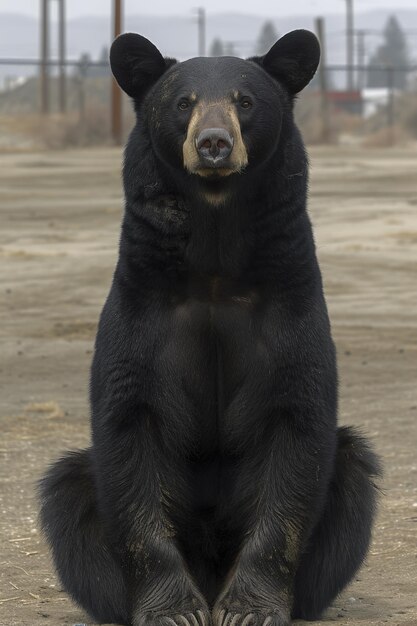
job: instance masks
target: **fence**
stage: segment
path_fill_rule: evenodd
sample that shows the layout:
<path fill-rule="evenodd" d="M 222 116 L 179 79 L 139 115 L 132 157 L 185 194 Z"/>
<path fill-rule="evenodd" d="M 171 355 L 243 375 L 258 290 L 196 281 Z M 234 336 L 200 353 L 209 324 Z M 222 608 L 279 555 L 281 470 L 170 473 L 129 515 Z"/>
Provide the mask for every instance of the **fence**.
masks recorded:
<path fill-rule="evenodd" d="M 84 60 L 80 62 L 65 61 L 65 107 L 62 106 L 62 83 L 60 79 L 60 65 L 55 60 L 48 63 L 49 86 L 47 115 L 42 115 L 42 86 L 39 60 L 0 59 L 0 149 L 38 145 L 50 147 L 103 144 L 111 143 L 111 74 L 107 63 Z M 300 96 L 296 105 L 296 117 L 307 143 L 346 142 L 382 146 L 417 138 L 417 67 L 401 68 L 387 67 L 341 66 L 322 67 L 311 84 Z M 126 137 L 134 121 L 133 110 L 126 96 L 123 100 L 123 130 Z M 346 87 L 348 73 L 354 77 L 355 89 L 348 91 Z"/>

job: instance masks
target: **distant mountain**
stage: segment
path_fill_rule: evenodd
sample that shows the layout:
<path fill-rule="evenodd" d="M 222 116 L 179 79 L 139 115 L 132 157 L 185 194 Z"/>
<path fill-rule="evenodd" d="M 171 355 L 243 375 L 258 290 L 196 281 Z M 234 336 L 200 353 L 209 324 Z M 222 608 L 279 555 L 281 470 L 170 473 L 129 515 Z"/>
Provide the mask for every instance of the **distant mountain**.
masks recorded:
<path fill-rule="evenodd" d="M 166 55 L 183 59 L 197 55 L 197 27 L 194 15 L 177 15 L 161 17 L 152 16 L 128 15 L 125 20 L 125 30 L 139 32 L 154 41 Z M 235 14 L 207 14 L 207 50 L 215 37 L 234 44 L 235 53 L 240 56 L 247 56 L 254 53 L 255 43 L 265 18 L 257 15 Z M 2 14 L 0 21 L 0 57 L 37 58 L 39 54 L 39 25 L 36 19 L 15 14 Z M 98 58 L 103 47 L 109 46 L 111 39 L 110 19 L 105 17 L 84 17 L 68 21 L 67 27 L 67 50 L 68 58 L 77 60 L 83 52 L 89 53 L 94 59 Z M 356 28 L 378 30 L 382 30 L 389 15 L 395 13 L 404 29 L 417 29 L 417 10 L 396 9 L 395 11 L 377 10 L 356 14 Z M 344 32 L 345 24 L 343 15 L 328 15 L 326 19 L 327 46 L 327 63 L 332 64 L 340 64 L 345 62 L 345 41 Z M 282 34 L 296 28 L 314 28 L 314 18 L 310 15 L 280 18 L 272 18 L 277 32 Z M 35 71 L 31 69 L 0 65 L 0 76 L 13 75 L 27 75 Z M 380 42 L 377 35 L 369 35 L 366 40 L 367 56 L 371 54 Z M 409 38 L 410 51 L 417 62 L 417 37 L 415 34 Z M 52 44 L 52 54 L 56 53 L 56 28 L 53 28 Z"/>

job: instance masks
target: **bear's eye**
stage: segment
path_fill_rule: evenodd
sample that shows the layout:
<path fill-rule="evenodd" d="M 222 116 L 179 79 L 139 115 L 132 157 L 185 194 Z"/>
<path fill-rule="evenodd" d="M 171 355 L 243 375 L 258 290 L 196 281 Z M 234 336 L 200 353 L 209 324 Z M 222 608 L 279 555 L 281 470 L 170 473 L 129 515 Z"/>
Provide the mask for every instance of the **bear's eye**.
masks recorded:
<path fill-rule="evenodd" d="M 190 104 L 188 100 L 184 99 L 178 103 L 178 109 L 182 111 L 186 111 L 190 106 Z"/>
<path fill-rule="evenodd" d="M 240 106 L 244 109 L 248 109 L 252 107 L 252 101 L 248 98 L 242 98 L 240 102 Z"/>

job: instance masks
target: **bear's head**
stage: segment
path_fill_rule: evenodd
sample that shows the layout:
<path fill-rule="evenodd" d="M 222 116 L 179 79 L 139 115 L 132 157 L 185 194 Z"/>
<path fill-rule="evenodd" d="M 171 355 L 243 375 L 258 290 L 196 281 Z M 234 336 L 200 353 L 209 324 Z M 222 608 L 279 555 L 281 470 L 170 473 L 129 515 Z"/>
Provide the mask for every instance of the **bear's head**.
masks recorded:
<path fill-rule="evenodd" d="M 318 66 L 320 55 L 319 43 L 313 34 L 303 29 L 286 34 L 263 56 L 245 60 L 233 57 L 195 58 L 182 62 L 164 58 L 156 47 L 144 37 L 131 33 L 121 35 L 113 43 L 110 56 L 112 71 L 121 88 L 134 100 L 139 124 L 143 126 L 149 137 L 153 151 L 160 162 L 200 181 L 203 186 L 215 189 L 244 174 L 255 170 L 279 150 L 280 141 L 293 126 L 292 111 L 294 98 L 311 80 Z"/>

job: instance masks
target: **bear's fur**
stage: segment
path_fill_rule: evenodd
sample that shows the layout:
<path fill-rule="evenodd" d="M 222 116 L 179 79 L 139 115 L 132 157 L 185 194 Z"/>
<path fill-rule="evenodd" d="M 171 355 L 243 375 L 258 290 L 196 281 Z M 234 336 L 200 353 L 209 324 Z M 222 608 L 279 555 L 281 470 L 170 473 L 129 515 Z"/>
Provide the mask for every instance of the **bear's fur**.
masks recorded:
<path fill-rule="evenodd" d="M 118 261 L 110 293 L 100 319 L 91 376 L 92 448 L 68 454 L 53 466 L 41 483 L 41 519 L 63 586 L 98 621 L 143 626 L 285 626 L 294 618 L 316 619 L 359 568 L 367 552 L 375 506 L 374 476 L 378 474 L 378 462 L 365 440 L 350 428 L 337 428 L 337 379 L 335 354 L 306 203 L 308 167 L 304 146 L 293 119 L 294 96 L 311 80 L 320 59 L 317 39 L 306 31 L 295 31 L 280 39 L 264 57 L 243 60 L 231 57 L 191 59 L 182 63 L 163 58 L 153 43 L 136 34 L 121 35 L 112 46 L 111 63 L 117 81 L 133 99 L 138 118 L 125 151 L 124 180 L 126 203 Z"/>

